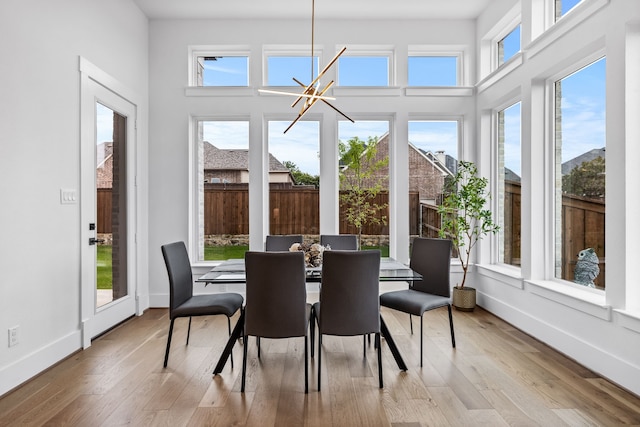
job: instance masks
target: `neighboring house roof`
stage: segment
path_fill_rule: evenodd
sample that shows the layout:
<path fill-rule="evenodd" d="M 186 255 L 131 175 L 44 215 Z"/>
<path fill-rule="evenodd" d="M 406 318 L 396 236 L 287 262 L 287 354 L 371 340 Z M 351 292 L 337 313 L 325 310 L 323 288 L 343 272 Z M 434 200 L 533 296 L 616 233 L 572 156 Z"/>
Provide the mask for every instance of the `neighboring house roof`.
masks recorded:
<path fill-rule="evenodd" d="M 508 168 L 504 168 L 505 175 L 504 177 L 505 181 L 517 182 L 521 182 L 521 177 L 514 172 Z"/>
<path fill-rule="evenodd" d="M 569 174 L 574 168 L 582 164 L 582 163 L 591 161 L 599 157 L 606 158 L 605 153 L 605 147 L 600 149 L 593 149 L 578 156 L 563 163 L 561 167 L 563 175 Z"/>
<path fill-rule="evenodd" d="M 204 145 L 204 170 L 248 170 L 248 149 L 220 149 L 205 140 Z M 275 172 L 290 173 L 289 169 L 282 164 L 282 163 L 269 152 L 269 172 Z"/>
<path fill-rule="evenodd" d="M 452 156 L 442 153 L 442 154 L 424 150 L 416 147 L 409 141 L 409 147 L 415 150 L 432 163 L 435 168 L 439 170 L 445 175 L 454 175 L 457 164 L 456 160 Z"/>

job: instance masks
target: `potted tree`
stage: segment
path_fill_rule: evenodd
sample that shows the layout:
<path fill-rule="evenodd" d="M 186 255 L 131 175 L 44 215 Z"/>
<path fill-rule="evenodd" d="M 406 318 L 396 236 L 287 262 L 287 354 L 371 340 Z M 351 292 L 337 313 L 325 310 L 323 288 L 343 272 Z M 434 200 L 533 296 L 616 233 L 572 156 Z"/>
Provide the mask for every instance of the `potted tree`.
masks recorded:
<path fill-rule="evenodd" d="M 487 189 L 488 179 L 478 176 L 477 168 L 473 162 L 459 161 L 457 171 L 445 185 L 444 199 L 438 209 L 442 219 L 442 225 L 439 231 L 439 237 L 451 239 L 453 247 L 461 263 L 463 274 L 462 280 L 453 289 L 453 298 L 452 305 L 457 309 L 465 311 L 472 311 L 475 307 L 476 297 L 475 288 L 465 286 L 472 252 L 477 243 L 486 235 L 490 233 L 495 233 L 499 230 L 499 226 L 493 222 L 492 212 L 485 207 L 491 196 Z"/>

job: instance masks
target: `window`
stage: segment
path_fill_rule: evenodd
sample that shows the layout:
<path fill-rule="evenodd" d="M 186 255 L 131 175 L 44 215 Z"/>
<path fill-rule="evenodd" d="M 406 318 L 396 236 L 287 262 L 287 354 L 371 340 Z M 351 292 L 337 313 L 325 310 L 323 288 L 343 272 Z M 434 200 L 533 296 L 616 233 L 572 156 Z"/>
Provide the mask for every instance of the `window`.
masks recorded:
<path fill-rule="evenodd" d="M 390 82 L 390 61 L 388 56 L 348 56 L 342 55 L 338 60 L 338 84 L 341 86 L 389 86 Z"/>
<path fill-rule="evenodd" d="M 519 102 L 497 112 L 498 172 L 498 190 L 499 222 L 500 229 L 499 234 L 499 262 L 516 266 L 520 266 L 521 252 L 521 131 L 521 105 Z"/>
<path fill-rule="evenodd" d="M 297 234 L 319 236 L 319 157 L 320 125 L 318 121 L 300 121 L 284 135 L 284 131 L 289 125 L 290 121 L 268 121 L 269 181 L 270 195 L 269 199 L 270 225 L 269 234 Z"/>
<path fill-rule="evenodd" d="M 498 42 L 498 66 L 499 66 L 506 62 L 517 53 L 521 50 L 521 39 L 520 35 L 521 29 L 521 25 L 518 25 L 506 36 L 499 41 Z"/>
<path fill-rule="evenodd" d="M 267 73 L 266 84 L 269 86 L 299 86 L 293 79 L 294 78 L 307 85 L 318 76 L 319 68 L 319 59 L 316 55 L 312 60 L 310 56 L 268 56 L 267 61 Z M 312 69 L 313 65 L 313 80 L 311 76 Z"/>
<path fill-rule="evenodd" d="M 196 77 L 196 86 L 248 86 L 248 57 L 244 56 L 197 56 Z"/>
<path fill-rule="evenodd" d="M 555 7 L 555 17 L 556 21 L 559 19 L 572 9 L 579 3 L 583 0 L 553 0 Z"/>
<path fill-rule="evenodd" d="M 360 239 L 359 246 L 363 249 L 374 248 L 382 250 L 382 256 L 389 256 L 389 228 L 388 223 L 389 213 L 388 209 L 389 201 L 389 121 L 365 121 L 353 122 L 342 121 L 338 123 L 339 151 L 340 160 L 339 165 L 340 189 L 339 204 L 340 234 L 357 234 Z"/>
<path fill-rule="evenodd" d="M 457 56 L 409 56 L 408 61 L 408 86 L 457 86 L 459 83 L 458 74 L 459 61 Z"/>
<path fill-rule="evenodd" d="M 416 212 L 417 219 L 414 227 L 414 218 L 410 218 L 410 235 L 415 236 L 437 238 L 440 227 L 440 218 L 437 212 L 437 207 L 442 200 L 446 179 L 456 172 L 458 153 L 458 121 L 408 121 L 409 149 L 409 213 Z"/>
<path fill-rule="evenodd" d="M 603 58 L 555 82 L 555 181 L 555 277 L 598 289 L 605 289 L 604 263 L 605 259 L 605 151 L 606 147 L 605 122 L 605 70 L 606 60 Z"/>
<path fill-rule="evenodd" d="M 248 212 L 249 196 L 248 192 L 249 174 L 248 156 L 249 140 L 249 121 L 199 120 L 196 123 L 196 138 L 194 150 L 195 157 L 194 161 L 197 178 L 197 195 L 194 199 L 197 231 L 197 252 L 199 261 L 218 260 L 233 258 L 243 258 L 245 252 L 248 248 L 248 239 L 249 229 Z"/>

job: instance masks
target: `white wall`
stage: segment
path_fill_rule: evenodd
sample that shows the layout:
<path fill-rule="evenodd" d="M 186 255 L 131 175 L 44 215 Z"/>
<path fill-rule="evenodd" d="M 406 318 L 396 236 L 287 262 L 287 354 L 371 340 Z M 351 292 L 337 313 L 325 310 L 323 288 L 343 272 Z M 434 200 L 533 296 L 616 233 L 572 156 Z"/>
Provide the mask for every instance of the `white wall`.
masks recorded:
<path fill-rule="evenodd" d="M 640 394 L 640 312 L 629 310 L 636 303 L 625 298 L 638 293 L 637 269 L 629 267 L 638 261 L 634 253 L 627 249 L 637 247 L 638 235 L 628 233 L 628 223 L 637 223 L 638 191 L 628 191 L 629 176 L 638 177 L 638 172 L 625 169 L 625 152 L 638 144 L 637 140 L 625 139 L 625 130 L 638 130 L 637 117 L 634 121 L 625 120 L 625 112 L 629 105 L 638 105 L 639 92 L 627 90 L 625 83 L 636 79 L 626 75 L 625 47 L 630 25 L 640 22 L 640 3 L 634 0 L 586 0 L 562 24 L 523 47 L 522 63 L 509 72 L 490 77 L 480 84 L 477 98 L 479 115 L 486 115 L 509 100 L 522 102 L 522 188 L 522 271 L 489 265 L 490 257 L 487 251 L 483 252 L 483 264 L 474 277 L 480 305 L 582 364 L 635 393 Z M 552 222 L 545 220 L 544 209 L 549 200 L 546 196 L 544 174 L 549 139 L 543 127 L 548 110 L 544 98 L 544 81 L 592 53 L 601 51 L 607 55 L 607 209 L 606 224 L 607 266 L 606 295 L 586 291 L 555 281 L 547 262 Z M 511 7 L 504 1 L 484 15 L 478 24 L 478 39 L 482 38 Z M 537 25 L 531 11 L 539 2 L 527 0 L 522 2 L 523 31 Z M 492 153 L 489 126 L 478 125 L 482 141 L 482 153 Z M 492 157 L 484 156 L 482 165 L 485 172 Z M 637 169 L 637 158 L 630 163 L 630 169 Z M 634 58 L 636 68 L 640 59 L 637 53 Z M 531 39 L 523 33 L 523 40 Z"/>
<path fill-rule="evenodd" d="M 80 205 L 60 205 L 60 188 L 80 190 L 79 56 L 84 57 L 141 96 L 139 125 L 145 126 L 140 143 L 143 153 L 146 146 L 146 134 L 148 87 L 148 23 L 146 18 L 130 0 L 57 0 L 0 1 L 0 167 L 0 332 L 0 395 L 80 348 Z M 20 343 L 10 349 L 7 345 L 7 329 L 16 325 L 20 325 Z M 144 187 L 146 171 L 144 165 L 138 178 Z M 147 266 L 141 265 L 145 279 Z M 142 230 L 141 240 L 146 238 L 146 233 Z M 146 165 L 146 153 L 141 164 Z"/>
<path fill-rule="evenodd" d="M 310 26 L 308 20 L 247 20 L 233 21 L 211 20 L 162 20 L 150 22 L 150 211 L 154 213 L 150 218 L 150 305 L 165 307 L 168 303 L 168 281 L 160 249 L 160 245 L 177 240 L 189 241 L 189 119 L 191 115 L 219 117 L 234 115 L 250 119 L 250 151 L 263 153 L 263 119 L 293 120 L 298 111 L 290 108 L 291 100 L 283 97 L 259 95 L 257 91 L 262 85 L 262 52 L 265 45 L 298 45 L 310 49 Z M 450 45 L 465 46 L 468 56 L 464 58 L 467 69 L 466 76 L 474 75 L 475 22 L 469 21 L 437 22 L 405 21 L 317 20 L 315 27 L 315 48 L 324 50 L 320 62 L 322 68 L 343 45 L 391 46 L 399 60 L 395 69 L 397 90 L 390 95 L 363 96 L 337 89 L 335 106 L 354 118 L 394 119 L 390 134 L 400 140 L 407 139 L 407 119 L 461 118 L 466 148 L 471 151 L 475 111 L 472 86 L 462 96 L 458 90 L 451 96 L 406 96 L 406 59 L 409 45 Z M 247 96 L 184 96 L 188 80 L 188 45 L 242 45 L 250 48 L 250 83 L 253 92 Z M 318 102 L 307 115 L 321 122 L 321 170 L 325 167 L 322 160 L 331 157 L 337 162 L 337 120 L 341 118 L 329 108 Z M 332 233 L 336 223 L 337 204 L 323 190 L 339 187 L 324 180 L 329 174 L 323 174 L 321 186 L 321 232 Z M 257 191 L 252 193 L 250 210 L 251 246 L 261 249 L 266 226 L 257 194 L 262 188 L 258 182 Z M 399 209 L 398 220 L 389 221 L 399 229 L 391 231 L 392 245 L 395 232 L 397 258 L 408 258 L 408 216 Z M 408 206 L 407 167 L 397 170 L 398 206 Z M 406 157 L 399 164 L 408 164 L 406 142 L 403 149 L 390 155 Z M 323 83 L 335 78 L 336 67 L 332 67 Z M 329 164 L 326 171 L 336 171 L 338 166 Z M 259 217 L 253 216 L 253 208 Z"/>

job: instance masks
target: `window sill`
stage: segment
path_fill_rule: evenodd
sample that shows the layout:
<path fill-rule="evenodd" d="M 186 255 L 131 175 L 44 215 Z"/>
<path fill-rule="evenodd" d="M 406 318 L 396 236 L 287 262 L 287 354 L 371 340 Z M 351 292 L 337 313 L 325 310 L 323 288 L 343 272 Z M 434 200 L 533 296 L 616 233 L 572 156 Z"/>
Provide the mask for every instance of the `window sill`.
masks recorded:
<path fill-rule="evenodd" d="M 336 97 L 341 96 L 368 96 L 402 96 L 401 88 L 397 87 L 369 87 L 360 86 L 356 87 L 333 87 L 333 93 Z"/>
<path fill-rule="evenodd" d="M 185 96 L 190 97 L 198 97 L 231 96 L 235 97 L 242 96 L 253 96 L 255 92 L 253 87 L 248 87 L 194 87 L 190 86 L 185 88 Z"/>
<path fill-rule="evenodd" d="M 494 84 L 502 79 L 507 75 L 522 65 L 523 61 L 523 52 L 518 52 L 511 58 L 507 62 L 503 64 L 480 81 L 477 85 L 478 92 L 481 92 L 492 86 Z"/>
<path fill-rule="evenodd" d="M 504 264 L 491 264 L 489 265 L 480 265 L 476 267 L 478 274 L 492 279 L 513 287 L 519 289 L 524 289 L 524 282 L 521 276 L 521 269 L 517 267 Z"/>
<path fill-rule="evenodd" d="M 407 87 L 405 90 L 405 96 L 428 96 L 451 97 L 462 97 L 460 96 L 468 97 L 474 95 L 474 87 Z"/>
<path fill-rule="evenodd" d="M 532 58 L 579 24 L 587 19 L 609 3 L 610 0 L 585 0 L 577 4 L 574 9 L 569 11 L 566 15 L 562 17 L 539 36 L 533 40 L 527 48 L 527 57 Z"/>
<path fill-rule="evenodd" d="M 566 306 L 607 321 L 611 321 L 612 315 L 612 310 L 611 306 L 606 304 L 606 298 L 604 292 L 593 291 L 587 288 L 581 289 L 570 285 L 552 281 L 534 280 L 524 281 L 531 293 Z"/>

